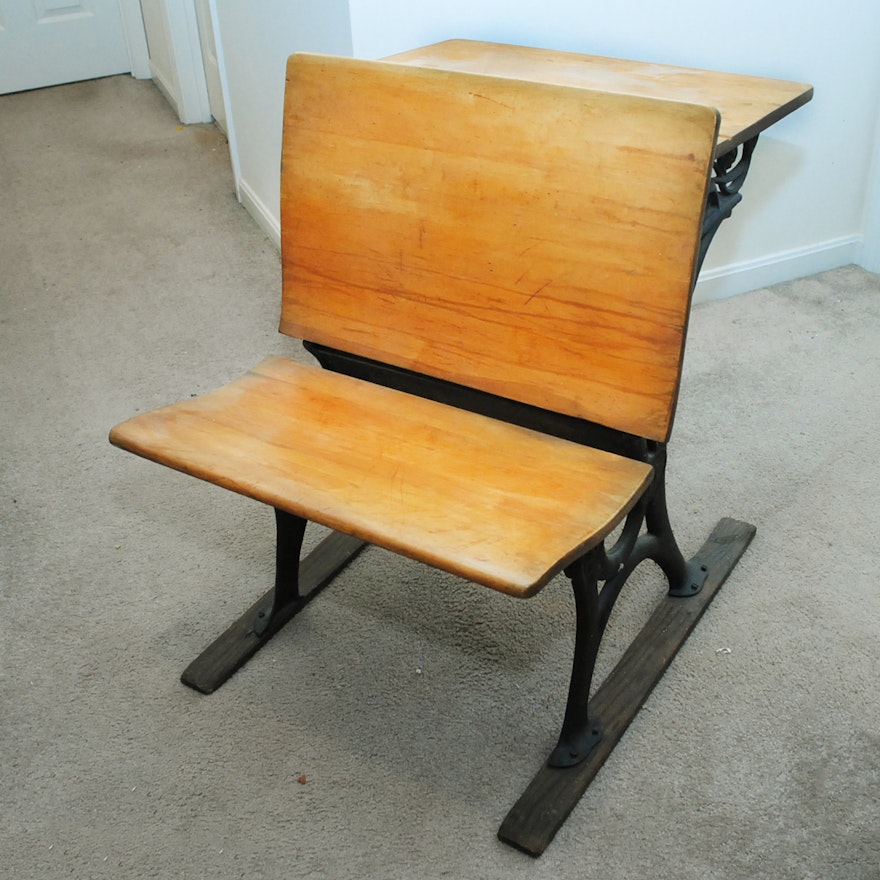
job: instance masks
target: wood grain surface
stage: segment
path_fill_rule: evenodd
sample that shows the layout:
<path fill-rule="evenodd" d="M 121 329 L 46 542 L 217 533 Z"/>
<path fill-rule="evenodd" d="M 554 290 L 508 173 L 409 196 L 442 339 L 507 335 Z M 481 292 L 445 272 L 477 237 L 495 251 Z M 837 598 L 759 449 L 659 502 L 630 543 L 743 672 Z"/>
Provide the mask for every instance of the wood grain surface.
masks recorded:
<path fill-rule="evenodd" d="M 536 592 L 549 578 L 608 533 L 649 484 L 652 472 L 648 465 L 286 359 L 269 358 L 240 379 L 206 395 L 140 415 L 113 428 L 110 442 L 141 456 L 510 594 L 526 596 Z"/>
<path fill-rule="evenodd" d="M 428 68 L 298 54 L 289 60 L 281 193 L 283 278 L 282 332 L 663 442 L 671 430 L 705 194 L 717 130 L 717 111 L 702 106 Z"/>
<path fill-rule="evenodd" d="M 534 48 L 465 40 L 451 40 L 391 56 L 389 61 L 609 91 L 618 93 L 675 100 L 715 107 L 721 116 L 716 155 L 723 155 L 812 99 L 813 89 L 809 84 L 746 75 Z"/>

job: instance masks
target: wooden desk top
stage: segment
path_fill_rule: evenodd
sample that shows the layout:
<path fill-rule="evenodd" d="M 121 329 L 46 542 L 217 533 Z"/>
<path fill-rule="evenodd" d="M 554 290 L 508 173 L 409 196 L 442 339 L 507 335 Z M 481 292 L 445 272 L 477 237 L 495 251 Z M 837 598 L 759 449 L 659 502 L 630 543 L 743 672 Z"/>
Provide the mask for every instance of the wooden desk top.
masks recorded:
<path fill-rule="evenodd" d="M 668 99 L 716 107 L 721 115 L 721 126 L 716 147 L 716 156 L 724 155 L 811 100 L 814 90 L 807 84 L 749 76 L 540 49 L 466 40 L 452 40 L 390 56 L 387 61 L 520 79 L 540 81 L 612 92 Z"/>

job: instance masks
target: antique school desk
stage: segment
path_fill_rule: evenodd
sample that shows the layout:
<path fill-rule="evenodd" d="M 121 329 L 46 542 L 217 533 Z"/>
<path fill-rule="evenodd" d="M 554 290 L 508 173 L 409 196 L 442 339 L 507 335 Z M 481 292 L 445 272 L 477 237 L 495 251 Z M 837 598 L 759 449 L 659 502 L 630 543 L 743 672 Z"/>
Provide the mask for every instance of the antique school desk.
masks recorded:
<path fill-rule="evenodd" d="M 282 316 L 282 331 L 303 338 L 305 345 L 328 370 L 307 380 L 311 389 L 325 385 L 338 389 L 352 387 L 351 378 L 368 380 L 371 386 L 355 383 L 360 388 L 387 386 L 379 394 L 383 402 L 393 398 L 405 412 L 432 413 L 426 424 L 430 427 L 441 408 L 446 414 L 467 411 L 491 418 L 456 422 L 467 441 L 485 435 L 494 438 L 488 445 L 492 455 L 498 456 L 497 437 L 508 438 L 514 456 L 520 449 L 511 439 L 520 433 L 508 427 L 485 427 L 496 420 L 531 429 L 553 439 L 553 447 L 561 446 L 556 440 L 575 440 L 578 461 L 585 460 L 587 446 L 599 457 L 612 453 L 618 466 L 638 470 L 641 478 L 650 470 L 654 481 L 633 508 L 617 511 L 627 517 L 619 540 L 607 554 L 602 544 L 569 565 L 565 572 L 572 579 L 578 602 L 592 603 L 588 614 L 578 614 L 574 664 L 569 699 L 559 745 L 510 812 L 498 832 L 501 839 L 535 856 L 543 851 L 591 781 L 748 544 L 755 527 L 729 519 L 722 520 L 701 550 L 687 562 L 675 543 L 666 510 L 665 485 L 666 441 L 671 425 L 671 410 L 663 431 L 631 434 L 628 426 L 609 428 L 607 423 L 595 422 L 535 405 L 545 399 L 490 394 L 491 388 L 480 384 L 462 385 L 450 380 L 451 373 L 410 371 L 398 365 L 406 359 L 372 360 L 359 354 L 336 349 L 325 342 L 338 338 L 319 321 L 303 324 L 304 330 L 285 326 Z M 673 191 L 687 195 L 688 215 L 691 219 L 687 276 L 677 288 L 685 295 L 682 304 L 685 315 L 696 272 L 692 270 L 694 258 L 699 266 L 715 232 L 741 198 L 740 192 L 759 133 L 812 98 L 812 89 L 806 85 L 749 77 L 502 45 L 456 40 L 418 49 L 385 60 L 396 64 L 369 67 L 371 63 L 327 59 L 324 63 L 318 56 L 292 58 L 289 72 L 298 87 L 289 92 L 289 118 L 297 118 L 304 96 L 313 95 L 309 109 L 322 118 L 323 108 L 344 105 L 343 96 L 376 82 L 383 84 L 383 90 L 363 93 L 375 102 L 377 93 L 381 97 L 372 116 L 359 105 L 348 109 L 357 120 L 357 172 L 366 161 L 360 153 L 372 147 L 362 125 L 376 125 L 376 115 L 382 115 L 386 125 L 398 126 L 393 103 L 383 99 L 386 94 L 404 95 L 400 104 L 410 110 L 427 100 L 430 112 L 465 113 L 472 103 L 463 88 L 480 88 L 480 99 L 490 93 L 516 104 L 525 86 L 530 94 L 536 94 L 535 81 L 608 93 L 592 99 L 604 106 L 626 107 L 626 115 L 607 115 L 602 125 L 606 137 L 617 139 L 624 122 L 656 102 L 629 99 L 621 101 L 619 94 L 670 99 L 686 105 L 705 105 L 690 109 L 667 104 L 665 112 L 674 123 L 673 140 L 681 139 L 688 112 L 708 118 L 707 105 L 720 111 L 720 127 L 712 162 L 712 147 L 717 116 L 712 112 L 712 127 L 680 149 L 701 149 L 700 190 L 678 188 Z M 214 395 L 205 395 L 205 402 L 187 402 L 136 417 L 113 430 L 110 441 L 139 454 L 276 506 L 278 529 L 277 584 L 195 660 L 183 674 L 183 682 L 207 694 L 214 690 L 310 600 L 362 547 L 364 535 L 388 536 L 383 532 L 352 527 L 332 534 L 299 567 L 299 553 L 305 521 L 300 510 L 282 509 L 291 502 L 278 487 L 297 480 L 281 468 L 300 443 L 286 436 L 278 441 L 279 424 L 287 417 L 275 402 L 280 393 L 273 383 L 275 376 L 250 375 Z M 670 599 L 663 601 L 617 665 L 590 700 L 590 714 L 585 713 L 595 653 L 613 604 L 631 571 L 644 559 L 651 559 L 660 565 L 670 582 Z M 286 233 L 291 240 L 283 259 L 286 271 L 298 272 L 301 264 L 308 265 L 309 253 L 327 248 L 322 237 L 302 248 L 290 231 L 302 217 L 284 209 L 284 192 L 288 202 L 295 202 L 303 192 L 318 188 L 316 203 L 337 205 L 316 183 L 349 179 L 334 166 L 325 174 L 324 157 L 346 152 L 336 148 L 307 154 L 324 176 L 301 170 L 303 153 L 295 153 L 300 162 L 286 163 L 287 189 L 282 188 L 282 239 Z M 645 163 L 643 157 L 662 148 L 647 141 L 657 129 L 637 126 L 620 152 L 625 152 L 628 172 L 616 189 L 621 200 L 631 191 L 630 181 L 640 177 L 648 188 L 651 169 L 659 166 Z M 516 131 L 524 141 L 532 131 L 543 131 L 558 119 L 544 112 L 545 100 L 531 102 L 538 112 L 526 117 L 516 113 L 517 128 L 487 128 L 487 137 L 502 144 L 498 131 Z M 478 77 L 459 77 L 459 87 L 452 96 L 458 103 L 448 104 L 448 92 L 428 84 L 428 71 L 406 73 L 398 65 L 455 70 Z M 604 306 L 604 320 L 619 307 L 624 331 L 633 338 L 650 334 L 628 327 L 643 317 L 641 312 L 633 318 L 626 296 L 633 294 L 627 285 L 624 291 L 616 291 L 612 309 Z M 267 440 L 240 423 L 244 399 L 261 426 L 268 418 Z M 455 216 L 455 238 L 470 255 L 472 231 Z M 429 508 L 437 502 L 432 492 L 443 494 L 441 482 L 422 480 L 430 489 L 418 497 Z M 391 416 L 380 424 L 369 419 L 368 429 L 383 439 L 394 424 Z M 251 467 L 264 452 L 270 464 L 268 482 Z M 316 418 L 324 434 L 333 434 L 331 420 L 319 406 Z M 370 326 L 371 340 L 387 331 L 386 315 L 380 313 L 378 322 Z M 481 528 L 473 534 L 489 537 L 509 550 L 511 542 Z M 428 442 L 416 431 L 420 444 L 433 456 L 436 451 L 436 431 Z M 592 136 L 592 128 L 581 129 L 571 148 L 580 160 L 581 135 Z M 326 297 L 310 307 L 317 314 L 330 309 L 328 292 L 321 288 Z M 574 193 L 587 176 L 579 173 L 565 183 Z M 435 179 L 442 169 L 428 173 L 434 187 L 446 194 L 447 178 L 438 185 Z M 527 491 L 516 490 L 521 507 L 534 493 L 531 481 Z M 512 232 L 504 226 L 504 247 L 498 253 L 510 258 L 508 243 Z M 226 417 L 235 411 L 237 430 L 227 431 Z M 543 532 L 545 542 L 557 539 L 556 519 L 553 528 Z M 588 374 L 579 359 L 574 370 L 577 380 Z M 410 170 L 416 175 L 426 176 L 424 164 L 415 163 Z M 410 395 L 453 406 L 436 408 L 425 401 L 418 402 Z M 470 115 L 471 122 L 479 131 L 485 115 Z M 706 173 L 711 164 L 712 172 L 703 213 Z M 459 118 L 444 119 L 444 126 L 468 125 Z M 621 395 L 619 391 L 602 393 L 619 405 Z M 431 552 L 412 553 L 418 558 L 431 563 Z M 555 217 L 560 211 L 544 204 L 545 215 Z M 594 589 L 596 580 L 606 581 L 598 598 Z M 324 334 L 324 342 L 319 344 L 308 328 Z M 339 437 L 346 455 L 351 444 L 346 436 Z M 291 364 L 283 369 L 291 371 L 315 370 Z M 245 469 L 245 475 L 229 471 L 229 464 Z M 577 348 L 571 336 L 561 349 Z M 519 81 L 519 85 L 503 84 L 497 77 Z M 672 203 L 677 211 L 684 202 L 676 195 Z M 337 314 L 331 310 L 331 327 L 338 327 Z M 348 79 L 333 78 L 333 70 L 344 72 Z M 228 440 L 232 435 L 245 437 L 238 445 Z M 264 370 L 282 370 L 273 360 Z M 696 162 L 694 152 L 682 154 L 684 159 Z M 258 394 L 271 385 L 266 402 Z M 340 88 L 327 91 L 328 78 Z M 327 374 L 342 374 L 350 379 L 328 378 Z M 306 399 L 298 397 L 300 417 Z M 627 212 L 627 226 L 638 226 Z M 322 404 L 336 397 L 314 397 Z M 363 346 L 353 346 L 355 352 L 373 350 Z M 289 285 L 298 292 L 309 285 Z M 640 385 L 640 396 L 651 397 Z M 209 418 L 203 418 L 201 407 L 206 407 Z M 528 301 L 549 285 L 547 281 Z M 677 346 L 677 359 L 680 364 L 681 345 Z M 399 271 L 404 273 L 402 250 Z M 394 396 L 388 390 L 410 394 Z M 579 466 L 573 469 L 580 475 L 585 472 Z M 264 483 L 273 490 L 258 490 Z M 704 217 L 701 231 L 699 225 L 700 212 Z M 430 267 L 442 273 L 447 267 Z M 276 465 L 282 477 L 273 476 Z M 323 522 L 336 528 L 335 520 Z M 572 245 L 568 251 L 582 253 Z M 608 271 L 605 263 L 598 275 Z M 495 580 L 482 581 L 496 587 Z M 591 273 L 590 283 L 599 283 Z M 344 199 L 344 191 L 333 193 Z M 316 502 L 315 511 L 324 512 Z M 404 406 L 402 397 L 411 398 Z"/>

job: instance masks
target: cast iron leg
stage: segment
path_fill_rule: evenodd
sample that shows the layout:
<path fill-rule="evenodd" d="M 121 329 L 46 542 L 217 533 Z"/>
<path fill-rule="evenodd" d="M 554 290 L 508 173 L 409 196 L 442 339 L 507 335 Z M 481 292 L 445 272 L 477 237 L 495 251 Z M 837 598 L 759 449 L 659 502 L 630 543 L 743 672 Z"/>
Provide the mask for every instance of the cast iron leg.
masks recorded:
<path fill-rule="evenodd" d="M 271 592 L 271 602 L 258 612 L 253 623 L 253 633 L 259 636 L 265 633 L 286 609 L 300 601 L 299 582 L 299 570 L 300 556 L 307 520 L 275 508 L 276 530 L 276 571 L 274 588 Z"/>
<path fill-rule="evenodd" d="M 567 767 L 578 763 L 586 757 L 601 737 L 601 727 L 589 716 L 589 697 L 595 663 L 602 634 L 598 601 L 598 581 L 601 564 L 599 554 L 595 549 L 566 569 L 566 575 L 571 579 L 576 605 L 576 635 L 574 655 L 567 705 L 559 740 L 549 759 L 549 764 L 554 767 Z"/>
<path fill-rule="evenodd" d="M 687 597 L 699 593 L 706 579 L 707 571 L 705 566 L 693 560 L 687 562 L 679 548 L 669 519 L 666 495 L 666 475 L 667 453 L 665 444 L 649 443 L 648 461 L 654 466 L 655 474 L 645 515 L 647 534 L 641 537 L 637 543 L 634 555 L 639 559 L 650 558 L 659 565 L 668 580 L 670 596 Z"/>
<path fill-rule="evenodd" d="M 183 683 L 207 695 L 219 687 L 293 617 L 301 611 L 365 545 L 365 541 L 337 532 L 330 533 L 303 561 L 299 561 L 307 520 L 276 509 L 276 574 L 274 587 L 266 593 L 205 650 L 180 676 Z"/>

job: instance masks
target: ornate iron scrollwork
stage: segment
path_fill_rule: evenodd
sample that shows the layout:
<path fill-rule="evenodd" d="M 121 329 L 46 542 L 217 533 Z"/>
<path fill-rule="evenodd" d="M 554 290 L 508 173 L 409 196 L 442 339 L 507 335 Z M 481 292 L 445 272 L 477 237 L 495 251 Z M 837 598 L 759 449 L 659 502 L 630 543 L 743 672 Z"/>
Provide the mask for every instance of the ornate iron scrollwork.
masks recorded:
<path fill-rule="evenodd" d="M 707 567 L 694 560 L 686 561 L 677 545 L 669 519 L 666 498 L 666 444 L 647 440 L 640 458 L 655 468 L 652 484 L 629 514 L 613 547 L 609 551 L 601 543 L 565 571 L 571 582 L 576 602 L 576 633 L 574 657 L 565 716 L 559 740 L 548 761 L 549 766 L 558 768 L 574 766 L 583 761 L 603 737 L 603 729 L 591 712 L 589 699 L 594 668 L 600 644 L 613 608 L 631 574 L 641 562 L 650 559 L 660 567 L 668 581 L 670 596 L 684 598 L 695 596 L 701 591 L 707 576 Z"/>
<path fill-rule="evenodd" d="M 722 222 L 730 216 L 734 208 L 742 199 L 740 191 L 749 169 L 751 158 L 758 140 L 758 134 L 738 147 L 716 158 L 713 165 L 713 175 L 710 184 L 703 224 L 698 262 L 698 270 L 702 265 L 710 244 Z"/>

